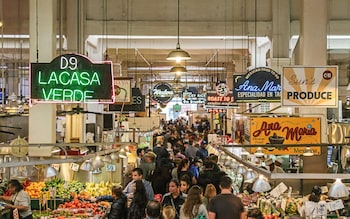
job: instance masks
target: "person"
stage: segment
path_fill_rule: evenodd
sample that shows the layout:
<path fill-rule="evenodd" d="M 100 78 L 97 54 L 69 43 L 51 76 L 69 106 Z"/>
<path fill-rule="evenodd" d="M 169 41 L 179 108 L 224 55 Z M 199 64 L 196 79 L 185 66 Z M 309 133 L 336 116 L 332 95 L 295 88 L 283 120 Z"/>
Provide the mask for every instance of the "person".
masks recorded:
<path fill-rule="evenodd" d="M 198 150 L 198 148 L 197 147 L 193 145 L 193 141 L 191 140 L 188 145 L 186 149 L 185 150 L 185 154 L 187 158 L 191 157 L 193 158 L 195 157 Z M 199 145 L 198 146 L 199 148 Z"/>
<path fill-rule="evenodd" d="M 312 218 L 319 219 L 327 217 L 327 205 L 325 201 L 323 200 L 321 200 L 322 191 L 320 187 L 316 186 L 314 186 L 311 193 L 308 197 L 307 201 L 305 201 L 301 209 L 302 215 L 304 215 L 306 219 L 307 218 Z"/>
<path fill-rule="evenodd" d="M 171 178 L 171 172 L 170 170 L 173 165 L 171 161 L 171 160 L 164 159 L 160 161 L 160 165 L 155 168 L 151 181 L 151 184 L 155 195 L 156 194 L 160 194 L 162 195 L 166 193 L 168 183 L 170 182 Z"/>
<path fill-rule="evenodd" d="M 203 203 L 206 207 L 208 211 L 208 209 L 209 203 L 211 199 L 217 195 L 217 191 L 215 186 L 214 185 L 210 183 L 209 185 L 208 183 L 205 189 L 203 200 Z"/>
<path fill-rule="evenodd" d="M 154 171 L 156 167 L 155 158 L 156 160 L 156 154 L 150 151 L 144 154 L 143 160 L 141 163 L 139 167 L 140 168 L 143 170 L 143 178 L 148 181 L 151 181 L 151 178 Z"/>
<path fill-rule="evenodd" d="M 273 173 L 285 173 L 284 169 L 282 167 L 283 159 L 281 157 L 277 157 L 274 162 L 274 168 L 272 172 Z"/>
<path fill-rule="evenodd" d="M 181 193 L 180 190 L 180 185 L 178 181 L 173 179 L 172 179 L 169 184 L 169 193 L 167 193 L 163 196 L 162 201 L 162 206 L 172 206 L 175 210 L 176 215 L 175 218 L 178 219 L 179 219 L 180 209 L 182 205 L 185 201 L 186 197 L 186 195 Z"/>
<path fill-rule="evenodd" d="M 123 191 L 128 197 L 128 195 L 133 193 L 133 185 L 134 181 L 138 180 L 142 180 L 143 183 L 146 190 L 146 195 L 147 193 L 148 200 L 153 200 L 154 198 L 154 194 L 153 189 L 151 185 L 147 180 L 143 179 L 143 172 L 141 168 L 134 168 L 132 171 L 132 181 L 128 183 L 126 187 L 125 187 Z"/>
<path fill-rule="evenodd" d="M 135 167 L 139 167 L 143 158 L 145 152 L 144 148 L 138 148 L 136 152 L 137 155 L 135 163 Z"/>
<path fill-rule="evenodd" d="M 197 181 L 199 176 L 199 171 L 202 164 L 202 161 L 197 157 L 196 157 L 193 159 L 190 158 L 190 163 L 191 163 L 188 171 L 192 173 L 192 174 L 196 179 Z"/>
<path fill-rule="evenodd" d="M 234 219 L 238 219 L 245 218 L 244 208 L 242 203 L 240 199 L 232 193 L 232 180 L 231 178 L 227 176 L 223 176 L 220 180 L 220 184 L 219 186 L 221 190 L 221 193 L 215 197 L 210 200 L 209 205 L 209 209 L 208 218 L 211 219 L 228 219 L 226 218 Z"/>
<path fill-rule="evenodd" d="M 188 175 L 183 175 L 180 181 L 180 190 L 183 194 L 187 194 L 189 187 L 190 189 L 191 184 L 191 180 Z"/>
<path fill-rule="evenodd" d="M 191 180 L 192 185 L 193 184 L 196 184 L 197 182 L 196 178 L 193 175 L 189 170 L 190 164 L 190 163 L 189 159 L 186 158 L 182 160 L 181 161 L 179 165 L 177 170 L 178 178 L 178 180 L 179 178 L 180 180 L 183 175 L 188 175 Z"/>
<path fill-rule="evenodd" d="M 147 203 L 145 212 L 146 214 L 146 218 L 144 219 L 158 219 L 160 217 L 161 211 L 161 203 L 159 201 L 151 200 Z"/>
<path fill-rule="evenodd" d="M 133 182 L 133 184 L 134 192 L 132 196 L 132 200 L 128 211 L 128 219 L 143 219 L 145 216 L 145 210 L 148 200 L 146 192 L 146 190 L 142 181 L 143 180 L 137 180 Z"/>
<path fill-rule="evenodd" d="M 0 200 L 5 200 L 3 201 L 10 202 L 4 207 L 12 210 L 10 211 L 17 209 L 20 217 L 22 219 L 32 219 L 31 202 L 29 195 L 24 191 L 22 186 L 20 182 L 17 180 L 10 180 L 8 184 L 8 189 L 11 194 L 11 196 L 0 196 Z"/>
<path fill-rule="evenodd" d="M 262 219 L 264 218 L 262 214 L 262 213 L 259 208 L 255 208 L 250 210 L 249 210 L 247 215 L 247 219 Z"/>
<path fill-rule="evenodd" d="M 208 213 L 206 208 L 202 201 L 202 188 L 197 185 L 191 187 L 189 191 L 186 199 L 180 210 L 180 219 L 184 219 L 203 218 L 208 218 Z"/>
<path fill-rule="evenodd" d="M 200 147 L 198 151 L 196 153 L 196 157 L 198 157 L 204 162 L 205 162 L 208 156 L 208 150 L 206 148 L 207 145 L 205 141 L 203 140 L 200 145 Z"/>
<path fill-rule="evenodd" d="M 112 195 L 113 201 L 111 205 L 110 213 L 108 215 L 108 219 L 126 219 L 127 217 L 127 207 L 126 209 L 127 202 L 127 198 L 123 193 L 122 187 L 120 186 L 113 186 L 111 190 L 112 190 Z"/>
<path fill-rule="evenodd" d="M 163 219 L 175 219 L 176 215 L 176 213 L 175 209 L 171 206 L 165 206 L 162 211 L 162 215 Z"/>

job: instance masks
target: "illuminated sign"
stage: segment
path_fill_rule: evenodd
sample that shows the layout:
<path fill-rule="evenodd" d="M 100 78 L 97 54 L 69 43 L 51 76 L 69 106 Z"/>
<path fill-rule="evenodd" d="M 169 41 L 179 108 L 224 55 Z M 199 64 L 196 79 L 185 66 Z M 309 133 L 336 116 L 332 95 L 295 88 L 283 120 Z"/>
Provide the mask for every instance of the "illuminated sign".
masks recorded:
<path fill-rule="evenodd" d="M 85 56 L 74 54 L 66 54 L 57 57 L 50 62 L 52 63 L 31 63 L 30 79 L 31 83 L 31 92 L 30 97 L 32 102 L 78 102 L 101 103 L 114 103 L 114 91 L 112 73 L 112 63 L 108 61 L 101 63 L 94 63 Z"/>
<path fill-rule="evenodd" d="M 167 103 L 173 98 L 174 94 L 174 92 L 171 85 L 167 83 L 162 82 L 157 84 L 153 87 L 152 94 L 153 99 L 159 103 Z"/>
<path fill-rule="evenodd" d="M 190 90 L 184 90 L 186 91 L 182 92 L 182 103 L 185 104 L 204 104 L 206 101 L 206 94 L 204 93 L 198 94 L 200 93 L 195 93 Z"/>
<path fill-rule="evenodd" d="M 207 112 L 210 113 L 227 113 L 227 109 L 207 109 Z"/>
<path fill-rule="evenodd" d="M 304 146 L 297 147 L 271 148 L 270 144 L 278 143 L 281 144 L 298 144 L 302 145 L 309 144 L 316 144 L 321 142 L 321 127 L 319 118 L 299 117 L 285 117 L 273 118 L 264 117 L 260 118 L 254 118 L 250 119 L 250 144 L 266 144 L 266 148 L 264 148 L 264 153 L 269 154 L 274 154 L 278 155 L 287 154 L 292 155 L 299 154 L 303 154 L 306 147 Z M 320 147 L 311 147 L 311 149 L 315 155 L 320 155 Z"/>
<path fill-rule="evenodd" d="M 233 106 L 233 105 L 236 106 L 238 105 L 235 103 L 234 102 L 234 98 L 232 94 L 232 92 L 229 92 L 227 96 L 220 96 L 214 91 L 208 91 L 206 97 L 206 105 L 216 105 Z"/>
<path fill-rule="evenodd" d="M 239 75 L 234 77 L 233 93 L 235 102 L 273 102 L 280 101 L 281 93 L 281 80 L 279 74 L 273 70 L 269 68 L 261 67 L 262 68 L 257 68 L 250 71 L 245 75 Z"/>
<path fill-rule="evenodd" d="M 109 111 L 121 111 L 123 106 L 123 112 L 141 112 L 145 111 L 145 95 L 142 95 L 141 90 L 138 88 L 132 88 L 132 95 L 131 100 L 132 98 L 131 105 L 124 104 L 126 105 L 122 106 L 124 105 L 116 104 L 109 104 Z"/>
<path fill-rule="evenodd" d="M 282 106 L 316 106 L 332 108 L 336 108 L 338 105 L 338 70 L 337 66 L 311 67 L 297 66 L 295 67 L 284 67 L 282 77 L 282 101 L 281 99 Z"/>

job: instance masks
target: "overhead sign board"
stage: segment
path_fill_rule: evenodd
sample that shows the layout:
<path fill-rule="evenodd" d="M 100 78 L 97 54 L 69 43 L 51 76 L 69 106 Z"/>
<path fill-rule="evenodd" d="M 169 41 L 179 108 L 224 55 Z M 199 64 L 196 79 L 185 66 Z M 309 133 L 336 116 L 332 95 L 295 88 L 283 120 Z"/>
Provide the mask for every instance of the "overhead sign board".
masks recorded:
<path fill-rule="evenodd" d="M 101 63 L 94 63 L 88 58 L 84 56 L 76 54 L 66 54 L 57 57 L 49 63 L 31 63 L 30 68 L 30 77 L 31 89 L 30 98 L 32 102 L 41 102 L 45 103 L 56 102 L 76 102 L 99 103 L 114 103 L 114 92 L 112 68 L 112 64 L 109 60 Z"/>
<path fill-rule="evenodd" d="M 268 154 L 283 155 L 281 154 L 292 155 L 303 154 L 306 147 L 302 145 L 309 144 L 316 144 L 321 142 L 321 129 L 320 118 L 298 117 L 279 117 L 275 118 L 265 117 L 259 118 L 250 118 L 250 143 L 254 145 L 255 144 L 266 144 L 266 148 L 264 149 L 264 153 Z M 268 145 L 274 144 L 300 144 L 300 147 L 292 147 L 272 148 Z M 315 155 L 320 155 L 320 147 L 311 147 L 311 149 Z"/>
<path fill-rule="evenodd" d="M 144 112 L 145 110 L 145 95 L 142 95 L 141 90 L 138 88 L 132 88 L 132 98 L 131 105 L 124 105 L 123 112 Z M 121 111 L 122 109 L 122 105 L 118 104 L 110 104 L 109 107 L 109 111 Z"/>
<path fill-rule="evenodd" d="M 260 67 L 262 68 L 257 68 L 250 71 L 244 75 L 238 75 L 234 76 L 233 93 L 235 103 L 236 102 L 275 102 L 280 101 L 281 93 L 281 79 L 279 74 L 273 70 L 265 67 Z"/>
<path fill-rule="evenodd" d="M 282 97 L 281 102 L 282 106 L 293 107 L 310 106 L 315 107 L 319 107 L 336 108 L 338 105 L 338 70 L 337 66 L 310 67 L 300 66 L 296 66 L 292 67 L 284 67 L 282 75 Z"/>
<path fill-rule="evenodd" d="M 185 104 L 204 104 L 206 101 L 206 93 L 197 93 L 193 92 L 190 90 L 186 90 L 182 92 L 182 103 Z"/>
<path fill-rule="evenodd" d="M 171 85 L 168 83 L 163 82 L 155 85 L 152 90 L 152 98 L 159 103 L 167 103 L 173 98 L 174 94 L 174 92 Z"/>
<path fill-rule="evenodd" d="M 220 96 L 215 92 L 217 91 L 208 91 L 206 97 L 206 105 L 225 106 L 237 106 L 237 103 L 234 102 L 234 98 L 231 91 L 226 95 L 228 96 Z"/>

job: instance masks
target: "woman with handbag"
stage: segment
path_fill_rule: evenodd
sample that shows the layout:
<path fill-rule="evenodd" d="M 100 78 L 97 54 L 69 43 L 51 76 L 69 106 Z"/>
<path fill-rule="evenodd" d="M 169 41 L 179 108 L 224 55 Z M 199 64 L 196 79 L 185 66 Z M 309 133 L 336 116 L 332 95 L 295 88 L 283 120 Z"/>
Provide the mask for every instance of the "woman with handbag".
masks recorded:
<path fill-rule="evenodd" d="M 5 208 L 10 208 L 13 213 L 13 218 L 16 219 L 16 218 L 23 219 L 32 219 L 31 202 L 29 195 L 24 191 L 22 186 L 20 182 L 17 180 L 11 180 L 8 185 L 9 192 L 11 193 L 11 196 L 0 196 L 0 200 L 3 200 L 10 203 L 5 206 Z"/>

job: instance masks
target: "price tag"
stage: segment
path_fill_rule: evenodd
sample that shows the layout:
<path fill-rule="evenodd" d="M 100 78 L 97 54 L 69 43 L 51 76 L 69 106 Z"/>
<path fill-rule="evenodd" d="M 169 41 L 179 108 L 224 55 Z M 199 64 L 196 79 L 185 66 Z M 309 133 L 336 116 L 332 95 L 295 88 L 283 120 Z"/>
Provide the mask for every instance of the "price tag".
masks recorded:
<path fill-rule="evenodd" d="M 284 197 L 281 201 L 281 208 L 284 212 L 285 211 L 287 202 L 287 199 L 285 198 Z"/>
<path fill-rule="evenodd" d="M 329 211 L 333 211 L 337 210 L 342 209 L 344 208 L 344 204 L 343 204 L 342 200 L 339 199 L 331 202 L 326 203 L 328 204 L 328 207 Z"/>
<path fill-rule="evenodd" d="M 117 171 L 116 170 L 116 165 L 108 164 L 106 166 L 106 171 L 111 172 Z"/>
<path fill-rule="evenodd" d="M 75 171 L 76 173 L 79 169 L 79 165 L 75 163 L 71 163 L 70 166 L 71 170 Z"/>
<path fill-rule="evenodd" d="M 288 189 L 286 185 L 282 182 L 276 186 L 270 193 L 271 195 L 275 197 L 279 197 L 282 194 Z"/>
<path fill-rule="evenodd" d="M 57 171 L 59 171 L 60 165 L 61 164 L 51 164 L 52 167 Z"/>
<path fill-rule="evenodd" d="M 327 186 L 323 186 L 319 188 L 321 188 L 321 193 L 328 193 L 328 187 Z"/>

